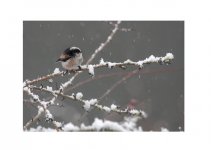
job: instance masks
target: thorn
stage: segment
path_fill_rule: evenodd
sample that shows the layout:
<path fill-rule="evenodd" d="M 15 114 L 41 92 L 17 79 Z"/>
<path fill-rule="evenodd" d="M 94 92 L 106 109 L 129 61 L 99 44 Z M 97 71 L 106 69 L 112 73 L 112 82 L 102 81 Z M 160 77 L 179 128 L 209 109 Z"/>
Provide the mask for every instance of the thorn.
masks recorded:
<path fill-rule="evenodd" d="M 67 74 L 68 74 L 68 70 L 66 70 L 62 72 L 62 74 L 63 76 Z"/>
<path fill-rule="evenodd" d="M 76 95 L 73 93 L 72 95 L 76 101 Z"/>
<path fill-rule="evenodd" d="M 82 70 L 81 66 L 78 66 L 78 70 Z"/>
<path fill-rule="evenodd" d="M 158 62 L 160 65 L 163 65 L 163 62 L 161 58 L 160 58 Z"/>
<path fill-rule="evenodd" d="M 43 86 L 42 82 L 40 88 L 42 90 L 44 86 Z"/>
<path fill-rule="evenodd" d="M 64 91 L 62 90 L 64 89 L 60 88 L 59 93 L 60 94 Z"/>

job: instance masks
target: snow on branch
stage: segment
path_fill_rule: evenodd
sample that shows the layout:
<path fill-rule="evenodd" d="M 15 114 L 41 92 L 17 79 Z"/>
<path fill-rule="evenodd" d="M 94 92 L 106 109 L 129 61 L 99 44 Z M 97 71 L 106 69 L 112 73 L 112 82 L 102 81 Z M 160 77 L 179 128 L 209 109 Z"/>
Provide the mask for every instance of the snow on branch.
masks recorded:
<path fill-rule="evenodd" d="M 55 102 L 57 95 L 53 94 L 54 96 L 51 100 L 47 102 L 45 101 L 40 100 L 38 95 L 34 94 L 29 87 L 24 87 L 24 92 L 29 95 L 29 96 L 33 98 L 34 99 L 30 102 L 37 103 L 38 103 L 37 109 L 38 107 L 38 111 L 36 115 L 36 116 L 31 119 L 25 124 L 23 128 L 24 128 L 25 131 L 33 122 L 34 122 L 38 120 L 43 113 L 45 113 L 45 120 L 48 122 L 52 122 L 58 132 L 60 130 L 58 126 L 57 127 L 58 123 L 58 121 L 56 124 L 53 116 L 47 108 Z M 52 87 L 48 87 L 47 85 L 47 90 L 52 91 Z"/>
<path fill-rule="evenodd" d="M 131 65 L 139 67 L 139 69 L 142 69 L 143 67 L 143 65 L 153 63 L 165 64 L 169 64 L 174 58 L 174 56 L 172 53 L 168 53 L 163 57 L 156 57 L 153 55 L 143 60 L 138 61 L 136 62 L 129 60 L 129 59 L 123 62 L 118 62 L 120 63 L 106 61 L 106 62 L 102 59 L 101 59 L 99 64 L 87 65 L 83 65 L 79 68 L 71 71 L 75 73 L 83 71 L 88 70 L 91 75 L 94 75 L 94 69 L 102 67 L 108 67 L 110 70 L 110 68 L 119 67 L 125 69 L 127 65 L 128 66 L 132 66 Z M 24 83 L 24 87 L 41 81 L 48 80 L 55 77 L 60 75 L 64 75 L 65 71 L 63 71 L 59 72 L 58 69 L 55 69 L 54 73 L 38 78 L 31 81 L 25 81 Z M 68 81 L 69 82 L 62 85 L 64 87 L 66 87 L 70 84 L 75 77 L 75 76 Z"/>
<path fill-rule="evenodd" d="M 37 115 L 27 122 L 23 129 L 25 129 L 28 127 L 41 116 L 41 115 L 44 111 L 45 115 L 46 121 L 50 121 L 49 120 L 53 123 L 57 130 L 59 130 L 59 127 L 57 127 L 58 123 L 55 123 L 55 121 L 49 110 L 47 108 L 51 105 L 53 105 L 55 100 L 56 100 L 57 96 L 61 96 L 66 98 L 80 102 L 83 104 L 83 108 L 87 111 L 89 111 L 93 107 L 106 112 L 116 112 L 122 114 L 126 114 L 136 116 L 142 116 L 140 117 L 145 118 L 147 117 L 146 113 L 140 110 L 132 109 L 134 110 L 129 110 L 128 108 L 122 109 L 120 109 L 113 104 L 109 107 L 107 106 L 103 106 L 99 104 L 100 100 L 96 99 L 92 99 L 88 100 L 82 99 L 83 95 L 82 93 L 78 93 L 75 95 L 71 95 L 71 96 L 63 94 L 64 89 L 71 83 L 78 74 L 80 72 L 88 70 L 89 74 L 93 75 L 94 77 L 94 69 L 102 67 L 106 68 L 106 67 L 110 69 L 115 67 L 119 67 L 125 69 L 127 65 L 128 66 L 136 66 L 140 69 L 142 69 L 145 64 L 155 63 L 166 64 L 170 63 L 173 58 L 174 60 L 174 58 L 173 54 L 169 53 L 168 53 L 163 57 L 156 57 L 152 55 L 146 59 L 135 62 L 136 61 L 126 60 L 127 61 L 117 63 L 115 62 L 104 61 L 102 58 L 99 63 L 100 64 L 96 64 L 90 65 L 92 64 L 80 66 L 80 69 L 73 70 L 76 74 L 67 82 L 61 85 L 59 90 L 55 91 L 51 87 L 47 86 L 46 88 L 33 86 L 32 84 L 42 81 L 51 79 L 57 76 L 65 74 L 64 73 L 64 71 L 60 71 L 57 67 L 52 74 L 41 77 L 37 79 L 35 79 L 31 81 L 25 81 L 23 91 L 27 93 L 27 94 L 33 98 L 32 102 L 37 103 L 38 103 L 38 111 Z M 38 95 L 32 93 L 30 89 L 34 89 L 44 91 L 50 93 L 54 96 L 51 100 L 47 102 L 43 101 L 40 100 Z M 41 108 L 43 108 L 43 111 L 41 111 Z"/>
<path fill-rule="evenodd" d="M 77 126 L 70 122 L 66 124 L 62 125 L 60 123 L 61 127 L 60 127 L 62 131 L 70 132 L 75 131 L 119 131 L 123 132 L 132 131 L 143 131 L 141 126 L 138 126 L 137 128 L 137 121 L 141 118 L 137 117 L 125 117 L 124 121 L 119 123 L 120 122 L 115 122 L 107 120 L 103 120 L 96 118 L 92 124 L 87 126 L 82 123 L 80 126 Z M 44 128 L 40 126 L 36 127 L 38 128 L 30 128 L 28 131 L 38 132 L 43 131 L 56 131 L 55 129 L 49 128 Z"/>
<path fill-rule="evenodd" d="M 118 30 L 119 29 L 119 25 L 121 22 L 122 21 L 118 21 L 115 25 L 114 23 L 114 28 L 111 33 L 107 38 L 107 40 L 103 43 L 100 44 L 100 45 L 95 51 L 86 63 L 87 65 L 91 63 L 91 62 L 100 51 L 102 51 L 102 50 L 112 39 L 115 34 Z"/>
<path fill-rule="evenodd" d="M 106 46 L 107 45 L 111 42 L 114 36 L 117 32 L 119 30 L 119 26 L 121 23 L 121 21 L 117 21 L 116 23 L 113 23 L 114 28 L 113 29 L 109 36 L 107 37 L 106 41 L 102 42 L 94 52 L 91 56 L 86 63 L 86 65 L 89 65 L 97 55 L 97 54 L 103 50 Z M 77 72 L 74 76 L 69 79 L 69 80 L 62 84 L 63 86 L 59 88 L 64 91 L 65 89 L 71 85 L 72 85 L 73 80 L 82 72 Z M 93 73 L 95 72 L 90 72 Z"/>
<path fill-rule="evenodd" d="M 124 109 L 119 109 L 116 105 L 116 108 L 114 104 L 113 104 L 109 107 L 98 104 L 99 100 L 97 99 L 92 99 L 88 100 L 82 99 L 83 95 L 82 93 L 77 93 L 76 95 L 74 94 L 70 95 L 66 95 L 64 94 L 60 91 L 53 91 L 49 90 L 46 88 L 42 88 L 34 86 L 29 86 L 30 89 L 33 89 L 42 91 L 55 95 L 60 96 L 67 99 L 79 102 L 83 104 L 83 108 L 87 111 L 89 111 L 91 107 L 91 106 L 96 108 L 102 111 L 108 112 L 115 112 L 121 114 L 126 114 L 134 116 L 139 116 L 146 119 L 147 115 L 144 111 L 140 110 L 126 108 Z"/>
<path fill-rule="evenodd" d="M 59 123 L 61 131 L 68 132 L 72 132 L 91 131 L 110 131 L 125 132 L 134 131 L 143 132 L 143 131 L 142 127 L 137 125 L 137 123 L 139 119 L 138 117 L 125 117 L 123 122 L 117 122 L 95 118 L 94 122 L 90 125 L 81 124 L 78 126 L 75 125 L 71 122 L 64 124 Z M 35 132 L 56 132 L 57 130 L 50 128 L 46 128 L 39 126 L 36 128 L 31 128 L 28 130 L 26 131 Z M 168 132 L 169 130 L 163 127 L 162 126 L 160 130 L 163 132 Z"/>

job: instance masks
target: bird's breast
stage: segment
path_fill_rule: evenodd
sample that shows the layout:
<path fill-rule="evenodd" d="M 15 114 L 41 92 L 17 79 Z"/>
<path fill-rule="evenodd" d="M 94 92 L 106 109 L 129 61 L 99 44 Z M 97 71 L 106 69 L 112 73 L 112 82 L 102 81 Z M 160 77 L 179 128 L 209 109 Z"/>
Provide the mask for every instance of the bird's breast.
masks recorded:
<path fill-rule="evenodd" d="M 74 59 L 70 59 L 64 62 L 62 62 L 62 66 L 66 69 L 68 70 L 77 69 L 77 66 L 79 65 L 77 65 L 75 60 Z"/>

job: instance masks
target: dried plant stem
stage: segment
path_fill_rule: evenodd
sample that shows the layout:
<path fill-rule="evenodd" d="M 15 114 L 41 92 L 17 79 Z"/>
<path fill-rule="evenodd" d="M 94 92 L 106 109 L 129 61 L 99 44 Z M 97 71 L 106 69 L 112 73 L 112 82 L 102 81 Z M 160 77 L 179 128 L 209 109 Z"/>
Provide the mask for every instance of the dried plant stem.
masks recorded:
<path fill-rule="evenodd" d="M 114 23 L 114 28 L 111 33 L 107 38 L 105 42 L 101 43 L 101 44 L 95 51 L 92 55 L 88 60 L 86 63 L 86 65 L 90 64 L 92 61 L 100 51 L 102 51 L 107 44 L 112 40 L 114 35 L 115 35 L 119 28 L 119 26 L 121 22 L 122 21 L 118 21 L 115 25 Z"/>
<path fill-rule="evenodd" d="M 101 43 L 91 56 L 86 63 L 86 65 L 89 65 L 99 52 L 103 50 L 104 49 L 106 45 L 108 45 L 113 38 L 114 36 L 117 32 L 119 28 L 119 26 L 121 22 L 122 21 L 118 21 L 118 22 L 114 24 L 114 28 L 111 33 L 107 38 L 105 42 Z M 66 88 L 70 86 L 75 78 L 82 72 L 76 72 L 78 73 L 74 75 L 71 79 L 64 83 L 65 86 L 61 89 L 65 92 Z"/>
<path fill-rule="evenodd" d="M 118 86 L 123 82 L 127 80 L 127 79 L 131 77 L 137 73 L 138 73 L 139 69 L 138 71 L 137 69 L 129 73 L 122 78 L 116 82 L 108 89 L 106 91 L 99 99 L 100 99 L 99 102 L 101 102 L 104 97 L 108 95 Z"/>
<path fill-rule="evenodd" d="M 123 110 L 118 108 L 114 109 L 110 109 L 106 106 L 103 106 L 99 104 L 98 103 L 99 100 L 96 100 L 97 102 L 93 104 L 90 105 L 102 111 L 109 112 L 116 112 L 122 114 L 134 115 L 137 116 L 137 115 L 143 118 L 147 117 L 146 116 L 145 113 L 141 111 L 136 110 L 135 109 L 136 113 L 130 112 L 132 111 L 127 109 L 127 108 Z M 61 96 L 67 99 L 80 102 L 80 103 L 85 104 L 87 100 L 80 99 L 78 98 L 74 95 L 66 95 L 58 91 L 51 91 L 45 88 L 42 88 L 34 86 L 29 86 L 30 89 L 33 89 L 46 92 L 49 93 L 51 93 L 53 95 Z"/>
<path fill-rule="evenodd" d="M 37 111 L 39 112 L 35 115 L 37 116 L 35 116 L 27 122 L 24 126 L 24 130 L 28 130 L 26 129 L 29 128 L 33 122 L 36 122 L 40 117 L 43 113 L 45 111 L 40 112 L 42 111 Z"/>

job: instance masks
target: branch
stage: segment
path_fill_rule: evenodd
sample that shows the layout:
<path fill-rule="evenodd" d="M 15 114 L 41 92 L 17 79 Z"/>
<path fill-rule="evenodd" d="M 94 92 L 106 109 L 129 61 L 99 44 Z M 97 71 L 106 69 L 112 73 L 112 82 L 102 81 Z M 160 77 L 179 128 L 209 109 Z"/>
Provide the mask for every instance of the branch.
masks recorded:
<path fill-rule="evenodd" d="M 124 69 L 127 65 L 128 66 L 132 65 L 137 66 L 141 69 L 143 68 L 143 65 L 153 63 L 167 64 L 170 63 L 171 60 L 175 58 L 174 57 L 172 53 L 167 53 L 166 56 L 162 57 L 156 57 L 152 55 L 148 58 L 144 59 L 146 60 L 141 60 L 136 62 L 129 60 L 125 60 L 127 61 L 117 63 L 113 62 L 104 62 L 104 61 L 102 58 L 99 64 L 89 65 L 84 65 L 77 69 L 71 71 L 76 73 L 68 82 L 68 83 L 63 84 L 63 88 L 62 89 L 66 88 L 74 79 L 78 74 L 79 73 L 83 71 L 88 70 L 91 75 L 94 75 L 94 70 L 92 69 L 103 67 L 113 68 L 114 67 L 119 67 Z M 48 80 L 57 76 L 65 74 L 64 73 L 64 71 L 60 72 L 60 71 L 54 71 L 54 73 L 52 74 L 47 75 L 31 81 L 25 81 L 24 83 L 24 87 L 41 81 Z M 58 68 L 54 69 L 56 70 Z"/>
<path fill-rule="evenodd" d="M 119 28 L 119 26 L 121 22 L 119 20 L 118 22 L 114 24 L 114 28 L 111 33 L 107 38 L 105 42 L 101 43 L 100 45 L 94 52 L 91 56 L 86 63 L 86 65 L 90 64 L 92 61 L 100 51 L 102 51 L 106 45 L 108 45 L 113 38 L 113 37 L 117 32 Z M 75 75 L 66 82 L 63 84 L 61 85 L 63 85 L 60 89 L 60 90 L 64 90 L 63 91 L 72 84 L 73 80 L 82 72 L 77 72 Z"/>
<path fill-rule="evenodd" d="M 115 25 L 114 23 L 114 28 L 111 33 L 107 38 L 105 42 L 101 43 L 100 45 L 95 51 L 86 63 L 87 66 L 96 56 L 99 52 L 103 50 L 106 45 L 112 40 L 114 35 L 115 35 L 119 28 L 119 26 L 121 22 L 122 21 L 118 21 Z M 24 83 L 24 87 L 28 85 L 31 85 L 38 82 L 51 79 L 52 78 L 62 75 L 66 74 L 65 73 L 65 71 L 61 71 L 61 72 L 56 68 L 54 72 L 54 73 L 38 78 L 30 81 L 25 81 Z M 72 78 L 63 84 L 63 88 L 62 88 L 63 90 L 67 87 L 72 84 L 72 82 L 80 73 L 81 72 L 77 72 Z"/>
<path fill-rule="evenodd" d="M 112 40 L 114 35 L 115 35 L 119 28 L 119 26 L 121 22 L 122 21 L 118 21 L 115 25 L 114 23 L 114 28 L 111 33 L 107 38 L 107 40 L 103 43 L 101 43 L 101 44 L 95 51 L 86 63 L 86 65 L 90 64 L 92 61 L 100 51 L 102 51 L 105 46 Z"/>
<path fill-rule="evenodd" d="M 135 70 L 131 72 L 126 75 L 116 82 L 108 89 L 106 91 L 99 99 L 99 104 L 101 102 L 103 98 L 109 94 L 111 94 L 109 93 L 113 91 L 111 90 L 113 90 L 119 85 L 123 82 L 125 81 L 132 76 L 138 72 L 140 70 Z M 81 121 L 86 117 L 88 113 L 86 111 L 82 116 L 80 120 Z M 92 110 L 91 108 L 90 111 Z"/>
<path fill-rule="evenodd" d="M 49 93 L 53 95 L 61 96 L 70 100 L 77 101 L 83 104 L 84 104 L 83 107 L 86 111 L 89 111 L 91 107 L 92 106 L 102 111 L 109 112 L 116 112 L 122 114 L 126 114 L 135 116 L 139 116 L 143 118 L 145 118 L 147 117 L 146 113 L 141 110 L 131 109 L 133 110 L 127 109 L 129 108 L 123 109 L 124 110 L 118 108 L 117 106 L 113 104 L 109 107 L 98 104 L 99 100 L 95 99 L 85 100 L 82 99 L 83 95 L 82 93 L 77 93 L 76 95 L 72 94 L 70 97 L 70 95 L 66 95 L 62 93 L 60 92 L 62 91 L 57 91 L 49 90 L 45 88 L 42 88 L 34 86 L 29 86 L 30 89 L 33 89 L 43 91 Z"/>
<path fill-rule="evenodd" d="M 66 92 L 77 88 L 90 82 L 95 81 L 93 80 L 98 80 L 104 78 L 115 76 L 120 76 L 127 77 L 125 76 L 129 75 L 134 71 L 129 71 L 131 72 L 120 72 L 110 73 L 97 75 L 93 78 L 88 78 L 85 80 L 79 82 L 75 84 L 67 89 L 66 88 Z M 164 68 L 166 69 L 153 69 L 152 71 L 142 70 L 136 72 L 135 74 L 141 74 L 143 75 L 144 74 L 161 73 L 168 72 L 180 71 L 183 68 L 177 69 L 171 67 L 170 69 L 168 68 L 169 69 Z M 135 75 L 134 74 L 132 75 L 131 76 Z"/>
<path fill-rule="evenodd" d="M 110 94 L 111 91 L 112 93 L 112 89 L 113 90 L 119 85 L 123 82 L 127 80 L 129 78 L 136 74 L 139 70 L 135 70 L 131 72 L 126 75 L 116 82 L 108 89 L 107 88 L 106 92 L 99 98 L 101 102 L 102 100 L 105 96 L 106 96 Z"/>
<path fill-rule="evenodd" d="M 39 108 L 38 107 L 38 112 L 36 116 L 35 116 L 27 122 L 24 126 L 24 130 L 27 130 L 28 127 L 31 126 L 32 123 L 37 121 L 43 113 L 45 111 L 43 109 Z"/>
<path fill-rule="evenodd" d="M 63 132 L 64 131 L 69 132 L 76 131 L 80 132 L 81 131 L 125 131 L 123 132 L 132 131 L 143 131 L 141 126 L 137 126 L 137 123 L 140 118 L 138 117 L 125 117 L 123 122 L 118 123 L 120 122 L 115 122 L 107 120 L 103 120 L 96 118 L 92 124 L 87 126 L 82 123 L 80 126 L 76 126 L 72 123 L 70 122 L 66 124 L 65 124 L 61 127 Z M 27 131 L 55 131 L 55 129 L 47 129 L 40 126 L 36 128 L 32 128 L 29 130 Z"/>
<path fill-rule="evenodd" d="M 37 105 L 38 111 L 37 115 L 27 122 L 24 126 L 24 130 L 26 130 L 32 123 L 37 121 L 43 113 L 43 112 L 45 113 L 45 117 L 47 122 L 52 122 L 55 127 L 57 131 L 60 131 L 59 122 L 57 122 L 55 121 L 53 116 L 47 108 L 51 105 L 53 105 L 56 99 L 57 95 L 53 94 L 54 96 L 51 100 L 47 102 L 43 101 L 40 100 L 38 95 L 35 94 L 31 92 L 30 88 L 28 87 L 24 87 L 24 92 L 33 98 L 33 101 L 30 102 L 37 103 L 38 103 L 38 107 Z"/>

